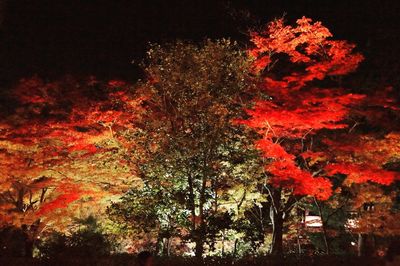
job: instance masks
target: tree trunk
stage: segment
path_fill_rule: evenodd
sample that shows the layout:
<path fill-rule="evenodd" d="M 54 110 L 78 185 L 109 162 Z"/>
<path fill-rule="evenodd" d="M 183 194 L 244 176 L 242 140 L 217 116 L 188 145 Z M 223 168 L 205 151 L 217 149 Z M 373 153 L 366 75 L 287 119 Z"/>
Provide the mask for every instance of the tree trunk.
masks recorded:
<path fill-rule="evenodd" d="M 364 255 L 363 252 L 364 254 L 363 250 L 364 252 L 364 239 L 362 234 L 358 234 L 358 238 L 357 253 L 359 254 L 356 254 L 360 257 Z"/>
<path fill-rule="evenodd" d="M 161 249 L 161 254 L 164 255 L 164 247 L 163 238 L 161 238 L 158 234 L 157 241 L 157 242 L 155 250 L 155 254 L 157 254 L 157 256 L 160 252 Z"/>
<path fill-rule="evenodd" d="M 191 220 L 191 231 L 192 239 L 195 243 L 196 247 L 195 248 L 195 253 L 196 257 L 202 256 L 203 250 L 203 244 L 199 236 L 199 231 L 196 225 L 195 197 L 194 191 L 193 180 L 190 174 L 188 175 L 189 195 L 189 206 L 188 206 L 191 212 L 192 219 Z"/>
<path fill-rule="evenodd" d="M 225 228 L 222 233 L 222 250 L 221 253 L 223 257 L 225 254 Z"/>
<path fill-rule="evenodd" d="M 297 242 L 298 250 L 298 254 L 302 254 L 302 250 L 301 246 L 300 237 L 299 231 L 297 228 Z"/>
<path fill-rule="evenodd" d="M 236 257 L 237 250 L 238 240 L 236 237 L 234 244 L 233 258 L 234 257 Z"/>
<path fill-rule="evenodd" d="M 271 243 L 270 253 L 273 255 L 279 255 L 279 256 L 283 254 L 283 223 L 284 221 L 283 216 L 283 212 L 279 211 L 277 212 L 276 213 L 272 206 L 270 212 L 270 216 L 272 223 L 273 230 L 272 245 Z"/>
<path fill-rule="evenodd" d="M 22 228 L 24 235 L 25 240 L 24 243 L 24 256 L 28 258 L 32 258 L 33 256 L 33 251 L 35 243 L 36 240 L 39 232 L 40 220 L 36 220 L 33 224 L 29 226 L 27 225 L 23 225 Z"/>
<path fill-rule="evenodd" d="M 358 256 L 367 256 L 365 257 L 373 256 L 373 255 L 375 251 L 375 240 L 373 235 L 367 234 L 359 234 L 358 237 Z"/>
<path fill-rule="evenodd" d="M 196 230 L 196 243 L 195 256 L 200 259 L 203 255 L 204 251 L 204 241 L 206 232 L 206 228 L 204 223 L 205 219 L 204 214 L 204 205 L 206 201 L 206 196 L 207 174 L 207 166 L 206 162 L 204 162 L 203 169 L 202 184 L 199 197 L 199 225 L 197 229 Z"/>
<path fill-rule="evenodd" d="M 322 225 L 323 237 L 325 248 L 325 252 L 328 256 L 330 253 L 330 247 L 327 234 L 326 226 L 324 222 L 322 220 Z"/>
<path fill-rule="evenodd" d="M 316 204 L 321 221 L 322 225 L 322 229 L 323 237 L 325 248 L 325 252 L 328 256 L 330 253 L 330 248 L 328 236 L 327 231 L 327 221 L 323 216 L 322 209 L 320 204 L 316 198 L 314 196 L 314 200 Z"/>
<path fill-rule="evenodd" d="M 199 258 L 201 258 L 204 252 L 204 229 L 203 220 L 204 216 L 203 211 L 204 195 L 200 195 L 199 212 L 199 216 L 197 217 L 201 220 L 199 222 L 196 216 L 196 212 L 194 188 L 193 180 L 191 176 L 188 176 L 189 192 L 189 208 L 191 212 L 192 217 L 191 226 L 191 230 L 192 238 L 195 243 L 195 256 Z M 196 224 L 199 223 L 199 225 Z"/>
<path fill-rule="evenodd" d="M 169 237 L 167 238 L 165 238 L 165 251 L 163 252 L 164 254 L 165 255 L 169 257 L 170 256 L 171 244 L 171 238 Z"/>
<path fill-rule="evenodd" d="M 34 241 L 30 240 L 32 239 L 27 239 L 25 242 L 25 251 L 24 253 L 25 257 L 29 258 L 33 258 L 33 253 Z"/>
<path fill-rule="evenodd" d="M 195 256 L 198 258 L 202 258 L 204 251 L 204 240 L 200 233 L 199 235 L 196 239 L 195 244 L 196 242 L 195 252 Z"/>

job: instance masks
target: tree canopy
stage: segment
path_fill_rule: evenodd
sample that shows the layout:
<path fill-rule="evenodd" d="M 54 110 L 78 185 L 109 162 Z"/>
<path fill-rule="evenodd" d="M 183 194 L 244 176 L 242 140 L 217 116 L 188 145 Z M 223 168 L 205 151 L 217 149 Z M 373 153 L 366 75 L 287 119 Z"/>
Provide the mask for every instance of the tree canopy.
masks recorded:
<path fill-rule="evenodd" d="M 131 245 L 130 250 L 151 248 L 163 255 L 189 254 L 201 257 L 206 253 L 225 255 L 228 248 L 233 256 L 264 248 L 268 246 L 271 254 L 280 255 L 295 236 L 301 251 L 300 234 L 314 235 L 301 212 L 315 211 L 321 223 L 317 233 L 323 233 L 325 253 L 330 253 L 333 235 L 348 234 L 387 236 L 398 235 L 398 190 L 400 153 L 399 138 L 399 108 L 390 88 L 367 92 L 347 82 L 364 58 L 350 42 L 334 39 L 331 33 L 322 23 L 303 17 L 292 26 L 286 24 L 283 18 L 274 20 L 261 29 L 249 33 L 249 44 L 246 48 L 229 39 L 207 40 L 197 43 L 179 41 L 163 45 L 151 44 L 142 66 L 145 78 L 132 85 L 120 80 L 100 81 L 94 77 L 76 78 L 68 76 L 57 81 L 46 81 L 36 77 L 21 79 L 6 97 L 15 106 L 0 115 L 0 227 L 17 228 L 26 232 L 26 245 L 30 255 L 42 235 L 47 235 L 50 243 L 52 230 L 68 231 L 69 224 L 76 217 L 97 213 L 102 219 L 104 230 L 126 239 L 133 235 L 141 240 Z M 103 231 L 89 226 L 83 235 L 92 235 L 105 245 L 107 241 L 100 236 Z M 80 239 L 81 235 L 74 231 L 64 239 Z M 88 222 L 98 223 L 89 216 Z M 238 243 L 245 238 L 246 244 Z"/>

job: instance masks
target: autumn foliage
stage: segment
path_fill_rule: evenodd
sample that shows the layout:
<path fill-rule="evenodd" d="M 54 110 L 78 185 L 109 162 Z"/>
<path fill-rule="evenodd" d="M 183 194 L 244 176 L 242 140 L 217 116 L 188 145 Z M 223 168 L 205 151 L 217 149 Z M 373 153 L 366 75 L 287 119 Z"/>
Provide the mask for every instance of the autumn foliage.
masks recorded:
<path fill-rule="evenodd" d="M 251 40 L 254 46 L 248 53 L 254 58 L 254 71 L 263 78 L 259 86 L 261 92 L 269 99 L 257 99 L 252 109 L 247 110 L 250 119 L 240 121 L 255 130 L 263 137 L 257 144 L 264 157 L 272 160 L 264 166 L 271 177 L 270 181 L 273 185 L 292 190 L 294 194 L 315 196 L 320 199 L 328 199 L 332 193 L 330 182 L 327 176 L 339 173 L 346 174 L 351 182 L 361 183 L 371 181 L 387 185 L 394 181 L 398 174 L 379 168 L 383 165 L 362 164 L 343 160 L 337 156 L 335 148 L 341 146 L 340 141 L 333 146 L 321 146 L 318 139 L 327 141 L 332 132 L 343 135 L 346 129 L 352 127 L 350 117 L 354 108 L 363 105 L 368 100 L 366 95 L 358 94 L 340 87 L 327 87 L 334 79 L 353 72 L 362 60 L 363 56 L 353 51 L 355 46 L 345 41 L 331 40 L 332 34 L 319 22 L 303 17 L 297 21 L 295 26 L 286 26 L 281 18 L 270 23 L 264 31 L 251 33 Z M 324 170 L 310 168 L 307 164 L 310 160 L 325 161 Z M 352 149 L 358 149 L 355 144 Z"/>
<path fill-rule="evenodd" d="M 123 152 L 118 153 L 114 151 L 121 145 L 128 149 L 133 143 L 125 139 L 120 132 L 133 130 L 141 114 L 141 106 L 142 98 L 129 96 L 129 88 L 124 82 L 114 81 L 105 84 L 91 77 L 80 82 L 69 77 L 55 82 L 46 82 L 36 77 L 21 80 L 15 87 L 9 98 L 19 102 L 18 107 L 1 117 L 0 126 L 1 135 L 0 142 L 1 173 L 0 177 L 2 216 L 2 225 L 30 225 L 35 222 L 61 221 L 63 216 L 69 217 L 68 211 L 74 213 L 78 207 L 82 207 L 82 200 L 92 205 L 110 195 L 126 190 L 133 168 L 125 171 L 126 162 L 122 157 Z M 70 208 L 76 201 L 81 201 L 79 205 Z M 109 180 L 117 175 L 114 181 Z M 63 209 L 67 212 L 60 213 Z"/>
<path fill-rule="evenodd" d="M 399 179 L 400 125 L 392 120 L 398 118 L 399 107 L 390 87 L 372 93 L 346 85 L 345 78 L 351 75 L 364 59 L 353 44 L 332 38 L 331 32 L 319 22 L 303 17 L 292 26 L 286 24 L 284 19 L 274 20 L 261 30 L 250 32 L 251 48 L 246 51 L 230 40 L 206 41 L 203 46 L 181 42 L 165 47 L 152 45 L 148 53 L 148 65 L 144 68 L 147 78 L 132 86 L 121 80 L 102 81 L 89 77 L 79 80 L 68 76 L 58 81 L 48 81 L 35 77 L 20 80 L 6 96 L 14 103 L 8 112 L 0 115 L 0 226 L 29 227 L 32 242 L 47 225 L 65 227 L 64 217 L 72 217 L 86 206 L 93 212 L 100 212 L 116 197 L 121 201 L 111 205 L 108 214 L 124 222 L 136 223 L 143 227 L 141 233 L 153 241 L 176 240 L 179 245 L 189 240 L 196 244 L 195 254 L 202 257 L 207 244 L 214 245 L 218 237 L 228 231 L 254 207 L 261 212 L 261 236 L 267 234 L 263 224 L 272 223 L 272 253 L 282 254 L 282 235 L 286 221 L 301 200 L 310 199 L 320 207 L 325 201 L 331 208 L 344 190 L 353 198 L 345 203 L 360 214 L 352 231 L 360 234 L 372 229 L 369 223 L 380 224 L 382 232 L 399 231 L 390 206 L 395 203 L 395 195 L 383 191 Z M 381 204 L 375 215 L 361 211 L 364 206 L 372 201 Z M 262 208 L 270 208 L 264 214 Z"/>

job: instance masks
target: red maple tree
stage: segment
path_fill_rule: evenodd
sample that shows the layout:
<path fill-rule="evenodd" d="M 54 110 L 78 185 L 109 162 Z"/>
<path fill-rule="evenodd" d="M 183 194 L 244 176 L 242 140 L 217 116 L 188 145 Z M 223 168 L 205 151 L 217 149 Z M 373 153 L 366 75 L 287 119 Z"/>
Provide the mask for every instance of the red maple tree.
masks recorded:
<path fill-rule="evenodd" d="M 364 106 L 368 101 L 367 95 L 357 94 L 343 88 L 330 85 L 340 80 L 340 76 L 350 73 L 355 70 L 364 57 L 353 51 L 355 46 L 345 41 L 331 40 L 332 34 L 319 22 L 304 17 L 297 20 L 295 26 L 284 25 L 284 19 L 278 19 L 268 24 L 262 32 L 251 32 L 251 41 L 254 47 L 248 51 L 254 62 L 254 72 L 262 78 L 259 87 L 262 97 L 256 99 L 253 107 L 247 110 L 248 118 L 238 121 L 259 132 L 261 139 L 255 143 L 266 160 L 266 186 L 272 206 L 270 214 L 273 225 L 273 242 L 270 251 L 275 254 L 282 254 L 282 230 L 284 221 L 298 201 L 303 196 L 312 196 L 319 200 L 327 200 L 332 194 L 332 186 L 328 176 L 338 173 L 345 174 L 350 182 L 366 182 L 371 181 L 383 184 L 390 184 L 396 177 L 397 173 L 381 169 L 382 165 L 374 165 L 366 161 L 357 162 L 346 160 L 336 154 L 334 148 L 322 143 L 332 136 L 342 136 L 335 139 L 340 146 L 340 140 L 353 129 L 350 117 L 355 108 L 366 116 L 366 108 L 361 110 L 358 106 Z"/>
<path fill-rule="evenodd" d="M 67 215 L 60 215 L 60 212 L 77 210 L 72 205 L 85 198 L 89 198 L 92 206 L 96 200 L 123 191 L 129 187 L 129 179 L 132 175 L 133 167 L 128 167 L 124 149 L 131 149 L 134 142 L 126 138 L 123 133 L 134 130 L 143 110 L 141 106 L 142 98 L 133 96 L 128 85 L 120 81 L 111 81 L 107 85 L 92 78 L 83 82 L 68 78 L 54 82 L 45 82 L 37 77 L 20 81 L 12 91 L 12 97 L 19 103 L 14 111 L 1 117 L 0 124 L 1 137 L 0 142 L 0 173 L 0 226 L 13 226 L 26 228 L 31 242 L 37 237 L 49 221 L 54 222 Z"/>

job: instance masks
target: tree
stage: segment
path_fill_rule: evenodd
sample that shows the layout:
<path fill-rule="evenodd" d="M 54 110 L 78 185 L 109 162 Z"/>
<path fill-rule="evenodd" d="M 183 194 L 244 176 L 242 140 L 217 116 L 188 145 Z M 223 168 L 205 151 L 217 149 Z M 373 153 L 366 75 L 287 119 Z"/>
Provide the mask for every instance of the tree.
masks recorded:
<path fill-rule="evenodd" d="M 132 176 L 133 167 L 128 169 L 123 158 L 124 152 L 122 148 L 124 141 L 123 132 L 135 128 L 136 118 L 141 114 L 140 99 L 133 99 L 126 85 L 115 81 L 108 84 L 101 83 L 92 78 L 84 83 L 69 78 L 56 82 L 44 82 L 38 78 L 24 79 L 13 89 L 10 97 L 14 99 L 16 108 L 3 115 L 0 122 L 1 137 L 0 142 L 0 173 L 0 184 L 1 226 L 27 227 L 30 251 L 38 234 L 45 228 L 46 224 L 62 224 L 63 211 L 76 211 L 76 206 L 72 208 L 73 202 L 81 204 L 99 199 L 116 193 L 121 193 L 121 189 L 130 183 L 128 177 Z M 117 127 L 120 135 L 113 133 Z"/>
<path fill-rule="evenodd" d="M 251 41 L 254 46 L 249 51 L 250 56 L 255 59 L 253 69 L 255 74 L 261 75 L 263 79 L 259 86 L 262 97 L 256 100 L 253 107 L 247 110 L 248 118 L 237 121 L 257 131 L 261 138 L 256 144 L 265 160 L 266 179 L 265 183 L 271 203 L 271 218 L 273 225 L 273 242 L 270 249 L 273 254 L 282 254 L 282 224 L 302 196 L 311 196 L 319 200 L 327 200 L 332 194 L 332 185 L 329 177 L 336 173 L 346 174 L 349 183 L 359 183 L 371 181 L 389 185 L 397 174 L 383 170 L 376 172 L 377 168 L 370 165 L 362 165 L 352 162 L 345 164 L 334 164 L 334 160 L 343 163 L 340 156 L 336 156 L 334 148 L 322 143 L 333 136 L 338 141 L 348 138 L 347 133 L 352 131 L 350 116 L 354 107 L 367 102 L 366 95 L 356 94 L 343 88 L 331 87 L 334 82 L 342 83 L 340 77 L 354 71 L 363 58 L 361 54 L 352 52 L 355 46 L 344 41 L 331 40 L 332 34 L 319 22 L 303 17 L 297 21 L 294 27 L 285 25 L 282 18 L 269 23 L 263 31 L 251 33 Z"/>
<path fill-rule="evenodd" d="M 374 253 L 366 250 L 373 247 L 374 237 L 391 237 L 399 234 L 398 227 L 395 222 L 398 216 L 398 207 L 396 207 L 396 198 L 398 184 L 393 182 L 397 180 L 399 175 L 399 170 L 398 166 L 399 158 L 398 131 L 385 134 L 388 128 L 382 119 L 377 123 L 381 124 L 378 132 L 376 126 L 374 130 L 375 132 L 367 134 L 363 131 L 358 138 L 353 138 L 352 144 L 347 140 L 342 140 L 340 146 L 335 141 L 329 144 L 337 150 L 337 155 L 343 163 L 342 165 L 335 164 L 327 168 L 332 171 L 346 173 L 346 169 L 341 169 L 350 162 L 357 163 L 356 168 L 352 173 L 348 173 L 350 180 L 357 180 L 360 185 L 345 183 L 343 189 L 349 190 L 351 194 L 347 208 L 358 215 L 352 217 L 352 223 L 349 229 L 352 233 L 358 234 L 359 238 L 359 255 Z M 374 184 L 366 184 L 362 182 L 368 178 L 376 183 Z"/>
<path fill-rule="evenodd" d="M 254 153 L 248 148 L 249 144 L 243 130 L 232 125 L 231 120 L 240 113 L 242 104 L 248 96 L 247 92 L 251 87 L 252 79 L 249 72 L 249 63 L 244 52 L 240 51 L 236 44 L 228 40 L 208 41 L 200 45 L 190 44 L 182 42 L 164 46 L 154 45 L 150 48 L 145 69 L 148 79 L 139 85 L 142 91 L 150 94 L 146 103 L 149 109 L 143 133 L 147 138 L 147 158 L 152 158 L 140 165 L 139 177 L 144 181 L 142 187 L 132 189 L 132 193 L 125 196 L 121 207 L 131 211 L 131 218 L 142 212 L 141 201 L 149 202 L 150 208 L 143 211 L 153 214 L 158 228 L 168 228 L 170 233 L 179 232 L 178 236 L 185 240 L 193 241 L 196 245 L 195 253 L 199 258 L 203 255 L 205 242 L 213 243 L 217 234 L 215 228 L 211 230 L 211 217 L 222 217 L 232 209 L 239 208 L 247 203 L 246 192 L 254 183 L 252 173 L 258 172 L 257 159 Z M 228 192 L 241 185 L 243 193 L 231 196 Z M 137 198 L 138 193 L 145 198 Z"/>

